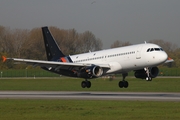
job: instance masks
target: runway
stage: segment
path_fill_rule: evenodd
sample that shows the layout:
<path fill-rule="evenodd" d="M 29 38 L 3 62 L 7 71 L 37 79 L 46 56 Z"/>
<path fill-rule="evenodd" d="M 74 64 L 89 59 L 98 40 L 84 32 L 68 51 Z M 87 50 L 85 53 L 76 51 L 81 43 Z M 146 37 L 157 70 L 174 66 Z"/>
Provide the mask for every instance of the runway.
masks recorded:
<path fill-rule="evenodd" d="M 80 92 L 62 92 L 55 91 L 57 92 L 51 91 L 0 91 L 0 99 L 55 99 L 80 100 L 120 100 L 139 101 L 180 101 L 180 93 L 167 93 L 145 92 L 86 92 L 88 91 Z"/>

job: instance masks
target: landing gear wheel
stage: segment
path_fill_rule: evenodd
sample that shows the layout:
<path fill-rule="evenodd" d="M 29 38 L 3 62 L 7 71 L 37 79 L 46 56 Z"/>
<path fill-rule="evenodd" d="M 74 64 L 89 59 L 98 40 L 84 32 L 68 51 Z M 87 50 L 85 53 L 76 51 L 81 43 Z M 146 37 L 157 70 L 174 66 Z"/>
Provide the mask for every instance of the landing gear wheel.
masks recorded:
<path fill-rule="evenodd" d="M 122 88 L 124 87 L 124 85 L 123 81 L 120 81 L 119 83 L 119 87 Z"/>
<path fill-rule="evenodd" d="M 127 81 L 124 81 L 124 88 L 128 88 L 129 84 Z"/>
<path fill-rule="evenodd" d="M 81 86 L 83 88 L 87 88 L 85 87 L 90 88 L 91 86 L 91 82 L 89 81 L 82 81 Z"/>
<path fill-rule="evenodd" d="M 125 87 L 123 88 L 127 88 L 129 85 L 129 84 L 125 79 L 126 76 L 128 76 L 128 73 L 123 73 L 122 76 L 123 77 L 122 81 L 119 82 L 119 87 L 121 88 Z"/>
<path fill-rule="evenodd" d="M 152 78 L 150 77 L 146 77 L 146 81 L 152 81 Z"/>
<path fill-rule="evenodd" d="M 86 83 L 87 88 L 90 88 L 91 87 L 91 83 L 92 82 L 88 81 Z"/>
<path fill-rule="evenodd" d="M 82 81 L 81 86 L 83 88 L 87 87 L 86 86 L 86 81 Z"/>
<path fill-rule="evenodd" d="M 147 67 L 143 69 L 145 70 L 147 75 L 146 80 L 147 81 L 152 81 L 152 77 L 151 77 L 149 68 Z"/>
<path fill-rule="evenodd" d="M 119 87 L 121 88 L 125 87 L 123 88 L 128 88 L 129 84 L 127 81 L 120 81 L 119 83 Z"/>

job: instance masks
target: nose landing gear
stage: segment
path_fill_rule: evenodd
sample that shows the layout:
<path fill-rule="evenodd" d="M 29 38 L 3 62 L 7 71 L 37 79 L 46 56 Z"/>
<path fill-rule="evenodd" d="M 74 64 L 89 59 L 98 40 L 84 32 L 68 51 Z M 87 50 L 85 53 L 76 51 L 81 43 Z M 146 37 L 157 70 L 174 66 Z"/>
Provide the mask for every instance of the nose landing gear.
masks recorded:
<path fill-rule="evenodd" d="M 148 67 L 143 69 L 145 70 L 147 75 L 146 80 L 147 81 L 152 81 L 152 77 L 150 77 L 150 71 Z"/>

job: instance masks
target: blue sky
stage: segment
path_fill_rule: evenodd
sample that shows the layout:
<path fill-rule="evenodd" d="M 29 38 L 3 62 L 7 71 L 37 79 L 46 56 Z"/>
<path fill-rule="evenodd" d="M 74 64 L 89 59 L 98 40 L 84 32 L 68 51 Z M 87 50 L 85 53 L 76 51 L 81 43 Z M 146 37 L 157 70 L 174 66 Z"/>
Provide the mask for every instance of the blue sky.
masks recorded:
<path fill-rule="evenodd" d="M 26 29 L 30 29 L 38 27 L 47 26 L 55 26 L 62 29 L 70 29 L 74 28 L 81 33 L 88 30 L 92 32 L 96 37 L 101 39 L 103 43 L 103 48 L 109 48 L 113 42 L 117 40 L 129 42 L 135 44 L 142 43 L 142 42 L 156 39 L 160 39 L 171 42 L 177 44 L 180 48 L 180 0 L 0 0 L 0 17 L 1 15 L 0 25 L 14 29 L 19 28 Z"/>

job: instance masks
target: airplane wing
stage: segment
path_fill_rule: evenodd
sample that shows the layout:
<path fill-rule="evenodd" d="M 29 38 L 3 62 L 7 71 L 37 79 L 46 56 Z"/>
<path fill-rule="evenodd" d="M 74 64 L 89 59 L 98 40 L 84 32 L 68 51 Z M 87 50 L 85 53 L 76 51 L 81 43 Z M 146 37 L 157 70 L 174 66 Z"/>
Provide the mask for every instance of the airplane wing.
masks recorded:
<path fill-rule="evenodd" d="M 168 57 L 168 59 L 164 62 L 167 63 L 174 62 L 174 60 L 172 58 Z"/>
<path fill-rule="evenodd" d="M 55 67 L 53 68 L 61 66 L 61 68 L 66 67 L 64 68 L 69 67 L 82 67 L 91 66 L 94 64 L 86 63 L 77 63 L 63 62 L 49 61 L 39 60 L 25 59 L 11 58 L 7 58 L 3 56 L 2 59 L 3 57 L 3 62 L 5 62 L 7 60 L 12 60 L 16 62 L 23 62 L 27 64 L 33 65 L 33 66 L 48 67 L 46 68 L 51 67 Z M 97 65 L 103 68 L 109 68 L 111 67 L 107 64 L 99 64 Z"/>

